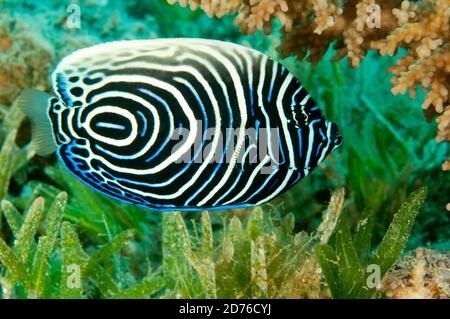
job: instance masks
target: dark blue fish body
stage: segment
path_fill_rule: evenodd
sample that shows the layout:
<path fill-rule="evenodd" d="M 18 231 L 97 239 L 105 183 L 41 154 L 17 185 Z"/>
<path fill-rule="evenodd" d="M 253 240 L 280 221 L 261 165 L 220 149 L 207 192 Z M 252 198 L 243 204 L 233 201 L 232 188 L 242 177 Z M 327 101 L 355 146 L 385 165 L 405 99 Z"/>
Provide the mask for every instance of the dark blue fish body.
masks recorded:
<path fill-rule="evenodd" d="M 76 51 L 61 61 L 52 75 L 55 98 L 28 90 L 22 94 L 20 105 L 32 118 L 37 138 L 37 153 L 44 155 L 55 151 L 68 170 L 86 184 L 108 196 L 133 204 L 163 210 L 190 210 L 235 208 L 257 205 L 267 202 L 289 189 L 314 169 L 330 152 L 341 144 L 341 137 L 336 125 L 326 120 L 313 100 L 299 82 L 281 64 L 254 50 L 233 44 L 218 41 L 193 39 L 166 39 L 160 40 L 111 42 Z M 48 111 L 38 115 L 35 107 L 28 107 L 34 103 L 45 103 Z M 51 135 L 52 139 L 45 144 L 42 136 Z"/>

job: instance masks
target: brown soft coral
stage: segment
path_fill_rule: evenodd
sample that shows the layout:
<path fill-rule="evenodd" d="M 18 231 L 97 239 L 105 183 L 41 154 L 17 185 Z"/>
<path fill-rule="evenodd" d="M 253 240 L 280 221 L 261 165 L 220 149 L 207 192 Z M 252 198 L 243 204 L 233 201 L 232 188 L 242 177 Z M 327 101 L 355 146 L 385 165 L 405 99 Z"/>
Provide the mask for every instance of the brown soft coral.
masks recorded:
<path fill-rule="evenodd" d="M 437 114 L 438 130 L 436 141 L 450 141 L 450 44 L 450 0 L 420 0 L 416 1 L 388 0 L 350 0 L 346 1 L 332 0 L 167 0 L 172 4 L 177 2 L 184 6 L 189 4 L 192 9 L 200 7 L 211 16 L 221 17 L 227 14 L 238 13 L 235 23 L 239 25 L 243 33 L 253 34 L 258 28 L 270 34 L 272 27 L 272 18 L 278 18 L 283 25 L 283 37 L 279 50 L 282 57 L 293 55 L 300 59 L 306 58 L 313 63 L 319 62 L 333 41 L 336 51 L 335 60 L 347 57 L 352 67 L 358 67 L 369 49 L 377 50 L 381 55 L 394 55 L 399 48 L 405 48 L 407 52 L 389 71 L 394 75 L 392 82 L 392 92 L 404 94 L 408 90 L 413 97 L 419 85 L 428 93 L 422 105 L 428 117 Z M 450 170 L 450 159 L 443 164 L 443 170 Z"/>
<path fill-rule="evenodd" d="M 393 30 L 387 38 L 373 43 L 372 46 L 382 54 L 393 55 L 400 46 L 408 48 L 407 55 L 397 61 L 397 65 L 390 68 L 390 72 L 394 74 L 392 92 L 404 94 L 408 89 L 411 96 L 415 96 L 416 90 L 419 85 L 428 93 L 422 105 L 426 111 L 432 107 L 437 114 L 438 130 L 437 141 L 450 141 L 450 97 L 449 93 L 450 85 L 450 0 L 429 0 L 414 2 L 403 1 L 401 7 L 392 11 L 397 20 L 398 27 Z M 450 170 L 450 159 L 443 164 L 443 170 Z"/>
<path fill-rule="evenodd" d="M 227 14 L 235 13 L 239 8 L 241 4 L 241 0 L 167 0 L 169 4 L 173 4 L 178 3 L 183 7 L 189 6 L 191 10 L 195 10 L 199 7 L 206 13 L 211 17 L 214 16 L 221 17 Z"/>

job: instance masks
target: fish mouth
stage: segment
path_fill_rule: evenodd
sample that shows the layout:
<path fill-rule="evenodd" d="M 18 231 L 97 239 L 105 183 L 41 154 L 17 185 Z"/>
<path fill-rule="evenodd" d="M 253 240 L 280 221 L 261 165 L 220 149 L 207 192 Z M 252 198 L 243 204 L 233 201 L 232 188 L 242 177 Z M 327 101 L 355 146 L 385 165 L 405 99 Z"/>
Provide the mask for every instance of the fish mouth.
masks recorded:
<path fill-rule="evenodd" d="M 332 142 L 334 146 L 333 150 L 334 149 L 338 147 L 342 144 L 342 135 L 337 125 L 333 123 L 331 123 L 331 136 Z"/>

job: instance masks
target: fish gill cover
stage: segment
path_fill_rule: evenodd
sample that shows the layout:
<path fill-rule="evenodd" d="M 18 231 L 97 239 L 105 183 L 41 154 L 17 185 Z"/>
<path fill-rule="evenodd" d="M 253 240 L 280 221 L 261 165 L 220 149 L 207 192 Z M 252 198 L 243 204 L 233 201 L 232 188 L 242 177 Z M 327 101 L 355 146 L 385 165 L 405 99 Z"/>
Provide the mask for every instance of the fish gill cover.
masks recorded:
<path fill-rule="evenodd" d="M 442 172 L 442 164 L 448 156 L 448 145 L 434 141 L 448 138 L 447 114 L 449 1 L 286 1 L 282 0 L 238 1 L 169 1 L 191 6 L 194 11 L 160 1 L 31 1 L 0 1 L 0 254 L 0 283 L 2 298 L 161 298 L 174 297 L 197 298 L 330 298 L 400 297 L 449 298 L 449 276 L 450 222 L 446 206 L 449 201 L 449 174 Z M 328 119 L 338 124 L 345 141 L 313 173 L 283 195 L 261 206 L 223 211 L 160 213 L 110 199 L 81 184 L 67 172 L 55 156 L 39 157 L 32 146 L 30 121 L 22 114 L 16 99 L 24 88 L 33 88 L 53 94 L 50 77 L 56 65 L 65 57 L 77 49 L 109 41 L 174 37 L 207 38 L 236 43 L 258 50 L 277 60 L 298 78 Z M 411 98 L 392 94 L 388 67 L 394 74 L 393 93 L 401 93 L 420 84 L 426 92 Z M 427 123 L 421 107 L 437 112 L 438 123 Z M 335 58 L 349 56 L 350 64 Z M 381 28 L 372 28 L 378 16 Z M 426 112 L 428 118 L 433 118 L 433 112 Z M 297 58 L 281 59 L 291 54 Z"/>

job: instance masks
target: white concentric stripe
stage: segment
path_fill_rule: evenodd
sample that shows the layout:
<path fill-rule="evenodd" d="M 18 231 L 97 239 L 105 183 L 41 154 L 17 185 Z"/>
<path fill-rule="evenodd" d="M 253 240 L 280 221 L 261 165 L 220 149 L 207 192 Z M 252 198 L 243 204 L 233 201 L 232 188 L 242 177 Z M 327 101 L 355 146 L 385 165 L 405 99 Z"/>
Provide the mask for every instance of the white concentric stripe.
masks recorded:
<path fill-rule="evenodd" d="M 183 63 L 188 59 L 194 60 L 198 62 L 208 69 L 208 72 L 210 72 L 216 81 L 220 86 L 223 92 L 222 92 L 226 100 L 226 103 L 229 110 L 231 125 L 232 127 L 233 119 L 233 111 L 230 104 L 229 97 L 231 94 L 228 89 L 227 85 L 224 83 L 223 78 L 218 72 L 215 67 L 213 63 L 207 59 L 200 57 L 196 54 L 193 54 L 188 51 L 184 51 L 177 59 L 178 62 Z M 217 147 L 215 147 L 210 149 L 214 157 L 214 153 Z M 196 52 L 200 51 L 196 47 Z M 219 150 L 220 154 L 224 150 Z M 221 59 L 219 63 L 223 61 Z M 223 68 L 226 68 L 225 64 Z M 191 201 L 194 198 L 190 198 Z M 222 57 L 225 59 L 227 57 Z"/>
<path fill-rule="evenodd" d="M 53 124 L 53 121 L 50 121 L 51 126 L 52 128 L 52 132 L 56 129 L 60 135 L 58 139 L 59 141 L 60 139 L 62 143 L 67 143 L 71 140 L 70 139 L 66 133 L 65 133 L 61 127 L 62 119 L 62 113 L 67 109 L 61 100 L 54 98 L 58 101 L 54 101 L 52 99 L 51 101 L 45 110 L 45 111 L 49 117 L 49 112 L 56 114 L 57 118 L 57 122 Z M 60 105 L 59 109 L 57 112 L 54 108 L 55 105 Z M 56 135 L 54 138 L 55 138 L 56 141 Z"/>
<path fill-rule="evenodd" d="M 199 55 L 192 54 L 188 52 L 185 52 L 177 58 L 177 61 L 183 62 L 187 59 L 192 59 L 204 65 L 213 76 L 215 80 L 220 86 L 223 92 L 226 102 L 227 106 L 232 116 L 232 111 L 229 97 L 230 93 L 221 75 L 217 71 L 215 67 L 208 61 L 198 56 Z M 201 74 L 197 70 L 191 67 L 195 72 L 195 74 Z M 213 92 L 211 88 L 208 92 Z M 212 97 L 216 100 L 213 93 Z M 231 117 L 231 121 L 233 120 Z"/>
<path fill-rule="evenodd" d="M 203 205 L 210 199 L 224 186 L 232 172 L 236 163 L 240 150 L 245 142 L 245 130 L 247 123 L 247 108 L 241 78 L 236 67 L 227 57 L 222 55 L 219 50 L 213 50 L 206 46 L 197 45 L 195 49 L 204 52 L 216 58 L 218 62 L 223 64 L 230 74 L 233 82 L 238 101 L 238 105 L 240 113 L 241 124 L 238 138 L 232 158 L 228 164 L 226 171 L 220 181 L 202 200 L 198 202 L 198 205 Z M 231 50 L 229 54 L 233 54 Z"/>
<path fill-rule="evenodd" d="M 127 68 L 146 69 L 150 65 L 159 65 L 158 69 L 166 69 L 166 65 L 160 64 L 156 61 L 146 61 L 142 60 L 125 62 L 123 61 L 115 65 L 108 65 L 108 71 L 121 70 L 119 69 Z M 175 45 L 177 46 L 172 46 L 167 49 L 170 53 L 158 55 L 155 55 L 155 57 L 162 58 L 166 61 L 170 61 L 172 59 L 179 60 L 181 55 L 189 51 L 183 49 L 184 45 Z M 233 50 L 239 49 L 242 54 L 247 54 L 252 53 L 253 57 L 255 52 L 247 48 L 240 46 L 236 45 Z M 100 71 L 94 72 L 89 75 L 90 78 L 103 77 L 105 76 L 104 72 Z M 145 54 L 149 54 L 147 55 L 139 54 L 141 55 L 133 55 L 133 57 L 151 58 L 153 54 L 153 51 L 151 51 Z M 233 57 L 239 65 L 241 70 L 243 70 L 243 62 L 237 57 L 233 55 Z M 188 44 L 187 48 L 191 48 L 193 46 Z M 96 67 L 96 69 L 100 69 L 102 67 Z M 256 51 L 260 55 L 262 54 Z M 93 70 L 88 70 L 91 72 Z"/>
<path fill-rule="evenodd" d="M 127 60 L 139 58 L 145 59 L 146 58 L 171 58 L 176 56 L 177 50 L 178 48 L 174 46 L 165 46 L 156 49 L 154 48 L 137 53 L 133 53 L 128 56 L 117 58 L 116 52 L 114 52 L 114 59 L 110 61 L 113 62 L 117 65 L 122 65 L 128 63 Z M 120 52 L 128 52 L 123 50 Z M 113 67 L 111 64 L 109 67 Z"/>
<path fill-rule="evenodd" d="M 62 137 L 64 141 L 63 144 L 68 143 L 71 141 L 71 138 L 61 129 L 60 124 L 57 124 L 56 129 L 57 127 L 58 132 Z M 62 123 L 62 112 L 58 112 L 57 115 L 58 116 L 57 123 Z M 67 122 L 68 129 L 70 132 L 71 127 L 71 123 Z M 74 136 L 75 138 L 79 138 L 79 136 Z M 66 121 L 67 119 L 68 118 L 63 119 Z M 54 127 L 52 122 L 52 128 Z"/>
<path fill-rule="evenodd" d="M 266 120 L 267 134 L 267 143 L 269 144 L 271 143 L 271 139 L 270 120 L 264 106 L 263 86 L 265 81 L 266 75 L 266 70 L 268 58 L 267 56 L 263 56 L 260 62 L 260 70 L 258 88 L 258 104 L 262 111 Z M 244 194 L 247 189 L 252 185 L 254 179 L 250 178 L 247 182 L 243 189 L 245 190 L 244 192 L 240 192 L 236 195 L 230 200 L 223 204 L 225 205 L 235 201 Z M 274 158 L 272 147 L 271 145 L 268 145 L 268 149 L 269 155 L 262 160 L 265 161 L 268 159 Z M 253 171 L 250 175 L 253 176 L 258 173 L 265 163 L 264 162 L 262 166 L 261 163 L 255 167 Z"/>
<path fill-rule="evenodd" d="M 67 124 L 67 126 L 71 136 L 74 138 L 79 139 L 80 137 L 73 128 L 72 123 L 73 125 L 73 118 L 76 112 L 79 116 L 80 110 L 80 108 L 67 107 L 69 108 L 65 109 L 68 111 L 68 114 L 65 120 Z M 79 120 L 79 117 L 76 118 Z M 61 121 L 61 117 L 59 120 Z"/>
<path fill-rule="evenodd" d="M 256 149 L 256 153 L 258 149 L 256 145 L 255 144 L 251 144 L 251 146 L 250 144 L 242 157 L 242 161 L 241 166 L 242 168 L 245 164 L 246 157 L 250 154 L 250 152 L 253 148 Z M 249 159 L 249 164 L 250 162 L 250 157 Z"/>
<path fill-rule="evenodd" d="M 297 105 L 295 101 L 296 98 L 298 94 L 302 91 L 303 87 L 304 86 L 300 86 L 295 92 L 292 97 L 291 104 L 293 106 Z"/>
<path fill-rule="evenodd" d="M 149 90 L 140 87 L 139 91 L 152 97 L 160 103 L 164 105 L 165 110 L 167 110 L 169 118 L 169 130 L 168 135 L 170 138 L 173 137 L 174 132 L 175 128 L 175 122 L 174 117 L 167 102 L 164 99 L 153 92 Z M 156 132 L 156 136 L 158 134 L 158 130 L 157 132 L 153 127 L 153 132 Z M 159 126 L 158 129 L 159 131 Z"/>
<path fill-rule="evenodd" d="M 132 100 L 142 105 L 148 109 L 151 113 L 154 119 L 154 128 L 150 137 L 148 141 L 144 147 L 138 152 L 133 154 L 127 155 L 122 155 L 114 154 L 115 158 L 127 160 L 137 158 L 145 154 L 155 143 L 157 138 L 160 125 L 159 114 L 155 107 L 150 103 L 146 100 L 140 97 L 130 93 L 118 91 L 109 91 L 96 95 L 93 99 L 93 103 L 99 101 L 104 98 L 113 97 L 121 97 L 127 99 Z M 170 117 L 172 121 L 170 125 L 172 128 L 174 124 L 173 121 L 173 117 Z"/>
<path fill-rule="evenodd" d="M 267 56 L 263 56 L 260 62 L 260 70 L 258 88 L 258 105 L 260 108 L 263 114 L 266 121 L 267 142 L 270 143 L 271 139 L 272 139 L 271 135 L 271 131 L 270 118 L 265 108 L 265 105 L 263 93 L 263 89 L 266 76 L 266 71 L 268 58 Z M 271 145 L 267 145 L 271 147 L 268 147 L 269 156 L 273 159 L 275 158 Z"/>
<path fill-rule="evenodd" d="M 265 79 L 266 75 L 266 69 L 268 58 L 267 56 L 263 56 L 261 59 L 260 64 L 260 74 L 258 86 L 258 104 L 261 109 L 264 105 L 263 95 L 262 93 Z"/>
<path fill-rule="evenodd" d="M 287 118 L 284 112 L 283 101 L 287 90 L 289 86 L 295 79 L 292 74 L 289 73 L 286 77 L 279 91 L 277 98 L 277 108 L 279 116 L 281 120 L 282 125 L 285 139 L 286 139 L 286 143 L 288 150 L 290 161 L 290 166 L 295 162 L 295 158 L 290 132 L 288 128 Z"/>
<path fill-rule="evenodd" d="M 292 169 L 288 169 L 284 180 L 282 184 L 269 196 L 254 204 L 257 206 L 270 201 L 277 196 L 281 191 L 285 189 L 292 175 L 292 174 L 296 171 Z"/>
<path fill-rule="evenodd" d="M 297 96 L 301 91 L 303 87 L 304 86 L 300 86 L 295 92 L 292 97 L 291 102 L 291 109 L 293 114 L 293 118 L 296 123 L 297 126 L 300 126 L 300 122 L 299 124 L 298 122 L 295 110 L 296 103 L 295 100 Z"/>
<path fill-rule="evenodd" d="M 311 95 L 307 94 L 306 95 L 300 103 L 301 106 L 304 106 L 307 102 L 309 100 L 310 96 Z"/>
<path fill-rule="evenodd" d="M 238 202 L 248 189 L 252 186 L 255 175 L 260 173 L 262 167 L 261 162 L 253 171 L 249 179 L 243 189 L 236 195 L 231 199 L 223 204 L 225 205 L 231 202 Z M 282 85 L 278 94 L 277 101 L 277 107 L 280 114 L 281 119 L 285 118 L 283 111 L 283 107 L 282 102 L 284 94 L 286 91 L 293 78 L 293 77 L 290 73 L 284 81 Z M 260 76 L 260 82 L 258 88 L 258 94 L 261 103 L 263 101 L 263 97 L 262 90 L 263 86 L 261 84 L 265 78 L 265 68 L 267 60 L 262 61 Z M 274 159 L 272 151 L 272 146 L 268 144 L 268 148 L 271 155 L 264 158 L 264 164 L 268 161 L 265 159 Z M 293 163 L 294 158 L 293 151 L 291 145 L 288 145 L 289 152 L 290 163 Z M 282 121 L 284 125 L 283 129 L 284 129 L 286 135 L 287 126 L 286 121 Z M 268 137 L 267 142 L 271 143 L 270 133 L 268 133 Z M 276 73 L 277 69 L 275 66 L 272 71 L 272 72 Z M 291 143 L 290 136 L 288 142 Z M 264 104 L 261 104 L 262 109 Z M 290 131 L 287 131 L 288 136 Z M 280 105 L 281 107 L 281 114 L 280 111 Z M 270 129 L 266 130 L 270 132 Z M 269 124 L 267 124 L 269 129 Z"/>
<path fill-rule="evenodd" d="M 164 70 L 173 70 L 182 71 L 180 67 L 176 68 L 168 67 L 156 64 L 134 61 L 126 64 L 123 64 L 119 67 L 113 67 L 112 70 L 119 70 L 123 68 L 128 68 L 130 67 L 139 69 L 143 69 L 151 67 L 158 69 L 164 67 Z M 229 99 L 229 93 L 227 88 L 220 75 L 215 71 L 213 66 L 209 63 L 208 69 L 213 72 L 216 80 L 221 86 L 223 90 L 228 93 L 223 93 L 227 100 L 227 104 L 231 109 Z M 186 58 L 191 58 L 196 60 L 201 63 L 205 64 L 205 60 L 200 58 L 194 54 L 190 54 L 184 51 L 181 56 L 176 59 L 179 61 L 183 60 Z M 104 83 L 99 83 L 93 88 L 98 87 L 104 84 Z M 214 152 L 214 148 L 211 148 L 211 154 L 215 153 Z M 233 158 L 238 157 L 234 153 Z M 218 141 L 216 144 L 215 141 L 213 145 L 218 145 Z M 209 94 L 210 96 L 214 96 L 213 94 Z M 214 156 L 213 154 L 207 158 Z M 249 50 L 245 50 L 246 53 Z M 235 59 L 239 59 L 237 56 Z M 242 144 L 244 141 L 242 138 Z M 203 172 L 204 167 L 202 167 Z M 226 57 L 223 58 L 226 59 Z M 239 146 L 239 140 L 238 143 Z"/>
<path fill-rule="evenodd" d="M 309 164 L 313 147 L 314 141 L 315 130 L 314 127 L 315 123 L 319 122 L 320 120 L 321 119 L 317 119 L 310 122 L 312 123 L 309 124 L 308 141 L 308 149 L 307 154 L 304 165 L 305 169 L 307 169 L 307 173 L 305 175 L 309 174 L 310 170 L 310 166 Z"/>
<path fill-rule="evenodd" d="M 277 100 L 277 108 L 282 124 L 284 136 L 286 140 L 286 144 L 288 149 L 289 159 L 289 168 L 284 180 L 281 184 L 270 196 L 259 202 L 255 205 L 259 205 L 261 203 L 269 201 L 273 198 L 277 196 L 286 186 L 290 179 L 294 171 L 295 167 L 291 167 L 295 162 L 294 152 L 291 138 L 289 130 L 287 125 L 287 121 L 282 119 L 286 118 L 284 111 L 283 104 L 283 99 L 285 96 L 287 89 L 294 79 L 294 77 L 289 73 L 286 77 L 284 81 L 279 90 Z"/>
<path fill-rule="evenodd" d="M 81 66 L 89 68 L 94 62 L 105 60 L 109 57 L 109 61 L 121 61 L 121 59 L 127 59 L 143 55 L 142 48 L 148 46 L 149 50 L 144 50 L 147 54 L 154 53 L 152 54 L 158 57 L 167 57 L 175 54 L 177 48 L 173 45 L 169 45 L 168 41 L 154 40 L 138 40 L 134 41 L 117 41 L 99 44 L 89 47 L 76 50 L 62 59 L 52 74 L 52 82 L 55 88 L 56 86 L 56 74 L 70 69 L 74 69 Z M 120 57 L 123 52 L 127 53 L 131 52 L 130 56 Z M 90 64 L 85 63 L 87 59 L 91 60 Z M 132 52 L 139 52 L 135 54 Z M 156 52 L 162 52 L 159 54 Z"/>
<path fill-rule="evenodd" d="M 95 78 L 99 76 L 105 76 L 101 69 L 114 70 L 122 68 L 134 62 L 129 60 L 132 60 L 138 58 L 143 62 L 141 63 L 146 63 L 144 59 L 153 59 L 151 58 L 159 59 L 163 58 L 167 59 L 174 58 L 177 52 L 177 48 L 173 46 L 174 47 L 163 47 L 158 49 L 152 50 L 131 54 L 128 56 L 118 56 L 123 52 L 127 52 L 123 50 L 115 52 L 111 55 L 110 52 L 100 55 L 97 53 L 92 53 L 91 60 L 93 56 L 99 55 L 99 59 L 84 63 L 84 66 L 88 68 L 85 72 L 81 72 L 82 77 L 87 76 L 87 72 L 90 72 L 88 78 Z M 69 87 L 75 86 L 68 82 Z M 103 62 L 99 64 L 97 61 L 102 61 Z M 93 72 L 94 70 L 98 70 L 97 72 Z M 96 63 L 95 65 L 92 63 Z"/>
<path fill-rule="evenodd" d="M 234 53 L 234 49 L 230 50 L 227 50 L 226 53 L 230 55 L 231 59 L 229 58 L 228 58 L 232 64 L 233 63 L 235 64 L 233 65 L 238 65 L 241 72 L 243 72 L 244 68 L 244 65 L 242 59 Z M 246 54 L 242 52 L 241 52 L 241 54 Z M 214 47 L 213 49 L 215 49 Z M 241 49 L 240 51 L 242 51 Z"/>
<path fill-rule="evenodd" d="M 192 54 L 188 52 L 185 52 L 177 58 L 177 61 L 182 62 L 188 59 L 192 59 L 198 62 L 207 68 L 209 72 L 213 75 L 214 78 L 221 87 L 227 103 L 227 106 L 229 110 L 231 125 L 232 127 L 233 119 L 233 111 L 231 107 L 229 99 L 230 93 L 226 85 L 223 80 L 222 76 L 218 73 L 215 66 L 208 60 L 198 56 L 199 55 Z M 216 144 L 211 148 L 210 154 L 209 153 L 205 162 L 209 164 L 212 157 L 216 155 L 217 147 L 220 145 Z M 193 200 L 197 195 L 198 191 L 194 196 L 190 197 L 188 201 L 184 204 L 189 206 L 189 202 Z M 220 127 L 216 127 L 216 132 L 220 133 Z M 223 152 L 223 150 L 217 150 L 220 152 L 219 154 Z M 227 67 L 224 65 L 225 69 Z"/>
<path fill-rule="evenodd" d="M 193 75 L 201 84 L 206 91 L 211 100 L 215 114 L 220 114 L 218 104 L 212 89 L 209 84 L 200 72 L 194 68 L 187 66 L 178 66 L 176 67 L 168 67 L 164 69 L 168 72 L 187 72 Z M 182 190 L 184 190 L 191 186 L 195 182 L 197 178 L 204 170 L 207 166 L 209 160 L 211 160 L 214 155 L 212 151 L 207 157 L 208 160 L 205 160 L 196 172 L 196 173 L 188 182 L 184 184 Z M 215 147 L 216 149 L 219 142 L 219 134 L 215 134 L 213 150 Z M 216 125 L 216 130 L 220 130 L 221 121 L 220 116 L 216 119 L 217 127 Z M 157 194 L 145 193 L 141 193 L 142 195 L 149 196 L 154 195 L 158 198 L 166 198 L 163 196 L 158 196 Z M 139 193 L 141 192 L 133 188 L 126 187 L 122 185 L 122 187 L 135 192 Z M 152 64 L 147 64 L 144 65 L 148 68 L 149 66 L 154 67 L 161 67 L 160 65 Z M 164 183 L 148 185 L 152 187 L 156 187 L 168 183 Z M 178 195 L 182 193 L 181 191 L 176 193 L 178 197 Z M 95 86 L 101 86 L 104 84 L 98 84 Z M 114 91 L 114 95 L 118 93 L 117 91 Z M 173 198 L 177 196 L 167 197 L 168 198 Z M 143 83 L 146 83 L 145 79 Z M 197 128 L 196 124 L 194 128 Z"/>
<path fill-rule="evenodd" d="M 62 59 L 55 69 L 51 76 L 53 88 L 57 88 L 56 81 L 57 74 L 62 73 L 67 70 L 72 70 L 80 66 L 87 67 L 89 70 L 90 64 L 86 65 L 86 59 L 92 58 L 92 56 L 97 56 L 102 57 L 109 56 L 112 61 L 116 59 L 117 52 L 138 52 L 135 54 L 142 54 L 142 52 L 150 52 L 153 50 L 161 50 L 170 48 L 189 47 L 198 44 L 209 45 L 218 48 L 222 48 L 233 49 L 248 52 L 260 57 L 262 54 L 256 50 L 229 42 L 208 39 L 188 38 L 172 38 L 170 39 L 133 40 L 121 41 L 116 41 L 99 44 L 90 47 L 77 50 Z M 167 55 L 162 57 L 167 59 Z M 54 92 L 59 96 L 58 92 Z M 150 48 L 147 50 L 144 48 Z"/>
<path fill-rule="evenodd" d="M 273 62 L 272 72 L 272 76 L 269 89 L 269 94 L 271 94 L 270 98 L 273 98 L 273 92 L 275 81 L 277 75 L 278 69 L 279 64 L 275 61 L 271 61 Z"/>
<path fill-rule="evenodd" d="M 138 131 L 138 125 L 135 116 L 129 111 L 119 107 L 113 106 L 99 106 L 89 112 L 86 117 L 84 122 L 81 124 L 88 134 L 95 139 L 104 143 L 120 147 L 128 146 L 134 141 L 137 135 Z M 131 131 L 129 136 L 123 139 L 116 139 L 104 136 L 99 134 L 92 130 L 91 126 L 92 118 L 103 113 L 109 113 L 118 114 L 126 118 L 130 121 L 131 125 Z"/>
<path fill-rule="evenodd" d="M 229 200 L 221 204 L 223 205 L 227 205 L 233 203 L 237 203 L 240 198 L 245 194 L 252 185 L 254 185 L 254 181 L 256 177 L 256 175 L 260 173 L 260 171 L 264 166 L 266 163 L 270 162 L 270 156 L 266 155 L 263 160 L 259 163 L 253 171 L 248 179 L 246 184 L 244 188 L 241 189 L 239 193 Z"/>
<path fill-rule="evenodd" d="M 173 199 L 181 195 L 198 180 L 199 175 L 201 174 L 208 164 L 209 160 L 211 160 L 214 153 L 211 152 L 201 166 L 195 173 L 177 192 L 167 195 L 158 194 L 146 192 L 143 192 L 137 189 L 131 187 L 127 187 L 121 184 L 124 189 L 128 190 L 140 195 L 161 199 Z M 193 74 L 201 83 L 207 92 L 208 96 L 212 99 L 211 101 L 215 114 L 217 114 L 216 123 L 217 124 L 216 129 L 220 129 L 221 121 L 217 99 L 216 101 L 212 90 L 208 83 L 200 73 L 196 70 L 192 69 Z M 190 141 L 191 132 L 194 132 L 194 139 L 190 142 L 189 149 L 194 141 L 197 133 L 197 127 L 196 122 L 192 123 L 191 120 L 189 121 L 191 130 L 187 140 Z M 146 169 L 142 170 L 137 170 L 137 174 L 149 174 L 156 173 L 154 169 Z M 122 168 L 108 165 L 110 168 L 120 172 L 128 173 L 131 169 Z M 160 166 L 170 160 L 170 163 L 161 168 L 161 170 L 176 160 L 171 160 L 169 156 L 168 160 L 155 167 Z M 218 140 L 221 134 L 215 134 L 214 141 L 217 138 L 215 149 L 217 148 Z M 142 83 L 148 83 L 149 78 L 145 77 L 143 78 L 148 78 Z M 184 143 L 177 153 L 188 143 Z M 142 79 L 135 82 L 141 82 L 144 80 Z M 192 113 L 190 107 L 188 112 Z M 186 102 L 183 96 L 182 101 Z M 174 88 L 177 92 L 181 94 L 178 90 Z M 114 94 L 119 93 L 115 91 Z M 141 78 L 141 76 L 135 76 Z"/>
<path fill-rule="evenodd" d="M 141 169 L 135 169 L 118 166 L 108 163 L 110 169 L 123 173 L 140 175 L 145 174 L 153 174 L 162 170 L 182 156 L 184 153 L 188 152 L 194 143 L 197 132 L 196 118 L 189 105 L 179 90 L 174 86 L 166 82 L 161 81 L 157 79 L 146 76 L 132 75 L 114 75 L 108 77 L 108 82 L 148 83 L 159 88 L 164 90 L 175 97 L 175 98 L 179 103 L 189 121 L 189 125 L 190 131 L 185 143 L 175 152 L 170 155 L 166 160 L 151 168 Z M 132 98 L 136 101 L 140 101 L 142 105 L 147 106 L 149 105 L 147 101 L 139 97 L 129 93 L 117 91 L 106 92 L 106 95 L 113 96 L 120 96 L 128 98 Z M 94 95 L 93 103 L 101 98 L 102 94 Z M 155 125 L 158 125 L 155 129 L 157 133 L 159 129 L 159 121 L 155 121 Z M 138 153 L 146 153 L 141 151 Z"/>
<path fill-rule="evenodd" d="M 162 70 L 162 69 L 166 72 L 173 72 L 171 73 L 182 72 L 189 73 L 193 75 L 198 79 L 202 79 L 201 83 L 204 87 L 206 82 L 210 88 L 208 83 L 201 73 L 195 68 L 189 65 L 171 66 L 167 66 L 160 64 L 155 63 L 137 62 L 130 62 L 126 66 L 114 67 L 110 69 L 112 70 L 119 71 L 125 68 L 132 68 L 144 70 Z M 225 93 L 224 94 L 228 107 L 230 107 L 229 94 L 228 90 L 221 76 L 214 68 L 209 62 L 196 55 L 188 52 L 184 52 L 177 56 L 175 61 L 181 62 L 187 59 L 193 59 L 199 62 L 205 66 L 213 75 L 215 79 Z M 108 83 L 107 78 L 93 85 L 91 85 L 87 88 L 91 91 L 99 88 Z M 212 96 L 214 97 L 214 93 Z"/>
<path fill-rule="evenodd" d="M 212 89 L 208 86 L 208 87 L 202 86 L 206 90 L 209 98 L 212 103 L 214 111 L 214 116 L 216 124 L 214 131 L 214 136 L 213 140 L 211 144 L 211 149 L 207 156 L 203 159 L 203 163 L 200 166 L 195 173 L 193 178 L 191 178 L 191 181 L 195 181 L 205 169 L 212 160 L 216 153 L 215 153 L 220 141 L 221 133 L 220 135 L 221 125 L 221 121 L 220 112 L 217 101 L 213 93 Z M 185 85 L 189 89 L 194 91 L 198 95 L 195 89 L 187 80 L 177 77 L 173 79 L 175 79 L 178 83 Z M 203 150 L 202 148 L 201 154 L 203 154 Z M 189 205 L 186 202 L 185 205 Z M 203 134 L 199 132 L 198 134 Z M 207 112 L 207 110 L 204 111 Z M 205 123 L 202 124 L 205 125 Z"/>
<path fill-rule="evenodd" d="M 256 191 L 248 196 L 244 201 L 244 202 L 248 203 L 250 200 L 256 196 L 267 187 L 267 183 L 277 174 L 278 174 L 279 169 L 274 169 L 272 173 L 266 178 L 264 182 L 260 183 L 260 187 L 258 184 L 259 188 Z"/>
<path fill-rule="evenodd" d="M 331 122 L 327 121 L 326 123 L 327 129 L 327 141 L 323 141 L 326 142 L 326 147 L 323 148 L 321 154 L 320 158 L 318 159 L 317 164 L 321 163 L 326 155 L 327 152 L 330 147 L 332 142 L 331 133 Z"/>
<path fill-rule="evenodd" d="M 204 40 L 206 41 L 193 41 L 197 43 L 200 42 L 203 44 L 207 43 L 208 44 L 212 43 L 210 42 L 214 42 L 216 43 L 222 47 L 228 44 L 222 43 L 224 42 L 212 41 L 208 41 Z M 139 42 L 139 47 L 145 43 L 141 43 L 141 41 L 137 41 Z M 234 49 L 235 48 L 239 48 L 241 47 L 235 46 L 237 45 L 232 45 Z M 248 49 L 248 51 L 253 51 L 250 49 Z M 257 53 L 255 50 L 255 53 L 259 54 L 261 53 Z"/>
<path fill-rule="evenodd" d="M 246 62 L 247 70 L 248 81 L 249 82 L 245 83 L 249 85 L 249 89 L 250 99 L 249 103 L 252 103 L 254 97 L 253 96 L 253 78 L 254 80 L 253 69 L 254 61 L 255 61 L 254 57 L 249 54 L 243 54 L 244 58 Z M 253 106 L 255 105 L 250 105 L 251 108 L 255 107 Z"/>

